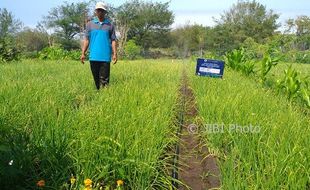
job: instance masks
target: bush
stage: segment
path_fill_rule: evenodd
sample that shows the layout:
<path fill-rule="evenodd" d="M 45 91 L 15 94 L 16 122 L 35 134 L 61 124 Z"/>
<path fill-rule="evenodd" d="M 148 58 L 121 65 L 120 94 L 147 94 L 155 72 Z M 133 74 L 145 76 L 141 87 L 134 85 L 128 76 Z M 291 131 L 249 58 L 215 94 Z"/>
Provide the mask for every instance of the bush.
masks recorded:
<path fill-rule="evenodd" d="M 45 48 L 41 51 L 38 54 L 39 59 L 48 60 L 79 60 L 81 55 L 81 51 L 79 50 L 74 50 L 68 51 L 63 49 L 60 45 L 56 45 L 56 46 L 47 47 Z"/>
<path fill-rule="evenodd" d="M 133 40 L 129 40 L 126 44 L 124 48 L 125 56 L 126 58 L 131 60 L 136 59 L 140 56 L 141 49 L 140 46 L 136 45 L 135 41 Z"/>
<path fill-rule="evenodd" d="M 0 39 L 0 62 L 8 62 L 21 59 L 20 58 L 21 52 L 19 47 L 16 47 L 15 43 L 13 38 L 7 37 L 3 39 Z"/>
<path fill-rule="evenodd" d="M 80 60 L 81 52 L 80 50 L 70 50 L 72 51 L 68 51 L 67 54 L 67 58 L 71 59 L 72 60 Z"/>
<path fill-rule="evenodd" d="M 22 55 L 22 59 L 34 59 L 38 58 L 38 52 L 37 51 L 34 51 L 30 52 L 23 52 Z"/>
<path fill-rule="evenodd" d="M 59 45 L 54 45 L 56 46 L 47 47 L 43 49 L 43 50 L 39 52 L 39 59 L 48 60 L 53 60 L 66 59 L 66 54 L 67 54 L 66 50 L 65 50 Z"/>
<path fill-rule="evenodd" d="M 250 37 L 246 39 L 241 45 L 246 51 L 243 53 L 247 54 L 245 56 L 250 59 L 259 59 L 263 58 L 264 54 L 267 50 L 268 48 L 268 44 L 262 45 L 264 44 L 260 44 L 256 42 L 255 42 L 253 38 Z"/>

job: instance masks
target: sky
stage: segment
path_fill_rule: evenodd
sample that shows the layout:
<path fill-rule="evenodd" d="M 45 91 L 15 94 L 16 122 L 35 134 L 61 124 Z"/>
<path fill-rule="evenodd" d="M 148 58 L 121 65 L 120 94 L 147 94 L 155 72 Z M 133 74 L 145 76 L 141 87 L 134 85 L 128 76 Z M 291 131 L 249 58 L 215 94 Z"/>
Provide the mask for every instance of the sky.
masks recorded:
<path fill-rule="evenodd" d="M 236 0 L 151 0 L 154 2 L 170 2 L 170 8 L 174 13 L 175 17 L 175 21 L 172 27 L 174 28 L 188 23 L 193 24 L 200 24 L 206 26 L 215 26 L 214 18 L 219 19 L 221 14 L 225 11 L 229 10 L 230 7 L 238 1 Z M 51 8 L 63 4 L 64 0 L 0 0 L 0 8 L 7 8 L 15 17 L 23 22 L 24 26 L 28 26 L 34 28 L 38 22 L 42 20 L 42 17 L 47 15 Z M 305 15 L 310 16 L 310 0 L 255 0 L 258 2 L 266 6 L 267 10 L 272 9 L 276 13 L 280 14 L 279 22 L 283 25 L 288 18 L 295 18 L 300 15 Z M 125 0 L 107 0 L 103 1 L 116 7 L 127 1 Z M 80 2 L 83 0 L 67 0 L 67 2 Z"/>

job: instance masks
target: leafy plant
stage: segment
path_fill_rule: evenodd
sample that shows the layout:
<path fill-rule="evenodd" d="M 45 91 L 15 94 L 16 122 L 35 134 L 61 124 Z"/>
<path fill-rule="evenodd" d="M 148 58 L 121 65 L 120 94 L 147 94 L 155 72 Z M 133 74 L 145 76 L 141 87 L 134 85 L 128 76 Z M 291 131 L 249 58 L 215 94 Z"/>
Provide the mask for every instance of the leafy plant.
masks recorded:
<path fill-rule="evenodd" d="M 279 91 L 283 90 L 287 97 L 290 101 L 294 99 L 299 97 L 305 102 L 306 106 L 310 107 L 310 97 L 307 88 L 308 88 L 308 84 L 305 79 L 301 78 L 299 74 L 296 70 L 292 68 L 292 65 L 290 65 L 289 68 L 284 71 L 284 75 L 283 79 L 277 81 L 277 87 Z"/>
<path fill-rule="evenodd" d="M 276 55 L 278 54 L 267 51 L 264 56 L 261 62 L 261 66 L 260 73 L 261 82 L 264 83 L 266 81 L 266 77 L 268 73 L 269 73 L 272 68 L 276 66 L 281 58 L 282 57 L 278 56 Z"/>
<path fill-rule="evenodd" d="M 255 73 L 254 71 L 255 63 L 253 60 L 249 60 L 246 52 L 244 48 L 240 48 L 242 49 L 236 49 L 231 52 L 226 54 L 226 62 L 228 67 L 230 67 L 235 70 L 240 71 L 244 74 L 247 75 L 253 74 Z"/>
<path fill-rule="evenodd" d="M 301 95 L 303 99 L 304 102 L 309 109 L 310 107 L 310 95 L 306 88 L 302 88 L 301 91 Z"/>
<path fill-rule="evenodd" d="M 255 73 L 254 71 L 255 63 L 253 60 L 248 60 L 250 61 L 246 61 L 242 66 L 241 69 L 242 73 L 248 76 Z"/>
<path fill-rule="evenodd" d="M 244 63 L 246 62 L 245 49 L 243 48 L 239 49 L 236 49 L 229 53 L 226 53 L 225 57 L 228 68 L 229 67 L 235 70 L 238 70 L 238 72 L 241 68 L 242 63 Z"/>
<path fill-rule="evenodd" d="M 289 100 L 293 100 L 292 99 L 297 97 L 297 96 L 300 91 L 302 82 L 296 70 L 292 68 L 292 65 L 290 65 L 289 68 L 284 71 L 284 77 L 282 80 L 278 80 L 277 83 L 278 89 L 283 89 Z"/>

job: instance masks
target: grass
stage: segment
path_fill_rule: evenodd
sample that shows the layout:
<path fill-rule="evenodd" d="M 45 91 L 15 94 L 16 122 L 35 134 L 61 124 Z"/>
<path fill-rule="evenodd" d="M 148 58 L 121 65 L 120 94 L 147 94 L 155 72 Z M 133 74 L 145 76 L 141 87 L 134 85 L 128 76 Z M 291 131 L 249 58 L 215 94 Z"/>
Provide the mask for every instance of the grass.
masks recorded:
<path fill-rule="evenodd" d="M 175 129 L 172 124 L 181 70 L 181 65 L 177 63 L 168 64 L 162 61 L 143 61 L 121 62 L 111 68 L 111 85 L 106 89 L 96 92 L 88 64 L 83 66 L 79 62 L 35 61 L 25 61 L 21 63 L 0 65 L 0 124 L 1 136 L 0 159 L 4 166 L 0 171 L 2 187 L 18 189 L 35 189 L 36 182 L 41 179 L 45 180 L 47 189 L 77 189 L 82 188 L 83 180 L 89 178 L 93 180 L 95 184 L 100 182 L 114 187 L 116 180 L 121 179 L 125 181 L 125 187 L 133 189 L 147 189 L 153 186 L 169 185 L 169 177 L 159 169 L 163 164 L 159 158 L 174 139 L 169 137 Z M 70 176 L 75 176 L 76 182 L 72 185 L 68 183 Z M 8 164 L 13 160 L 13 165 Z"/>
<path fill-rule="evenodd" d="M 310 185 L 310 152 L 308 148 L 310 145 L 309 137 L 310 115 L 306 112 L 302 112 L 300 108 L 289 103 L 285 97 L 276 94 L 272 90 L 264 88 L 254 80 L 250 79 L 239 73 L 228 69 L 226 69 L 223 80 L 219 79 L 203 78 L 192 75 L 191 80 L 198 104 L 199 112 L 204 124 L 201 127 L 201 134 L 208 144 L 214 154 L 218 156 L 221 174 L 222 189 L 307 189 Z M 256 127 L 251 132 L 250 126 Z M 220 129 L 223 125 L 223 131 L 215 129 Z M 190 73 L 195 73 L 192 68 Z M 239 126 L 237 131 L 234 126 Z"/>

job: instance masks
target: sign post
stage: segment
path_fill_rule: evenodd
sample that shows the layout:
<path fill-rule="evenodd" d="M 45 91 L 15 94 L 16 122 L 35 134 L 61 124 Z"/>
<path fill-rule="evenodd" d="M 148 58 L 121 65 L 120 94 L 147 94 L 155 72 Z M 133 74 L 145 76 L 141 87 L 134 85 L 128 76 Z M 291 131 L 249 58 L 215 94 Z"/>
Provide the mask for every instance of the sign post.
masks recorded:
<path fill-rule="evenodd" d="M 197 58 L 196 75 L 201 76 L 207 76 L 217 78 L 222 78 L 224 73 L 224 66 L 225 62 L 220 60 L 204 59 L 199 58 L 198 60 Z"/>

